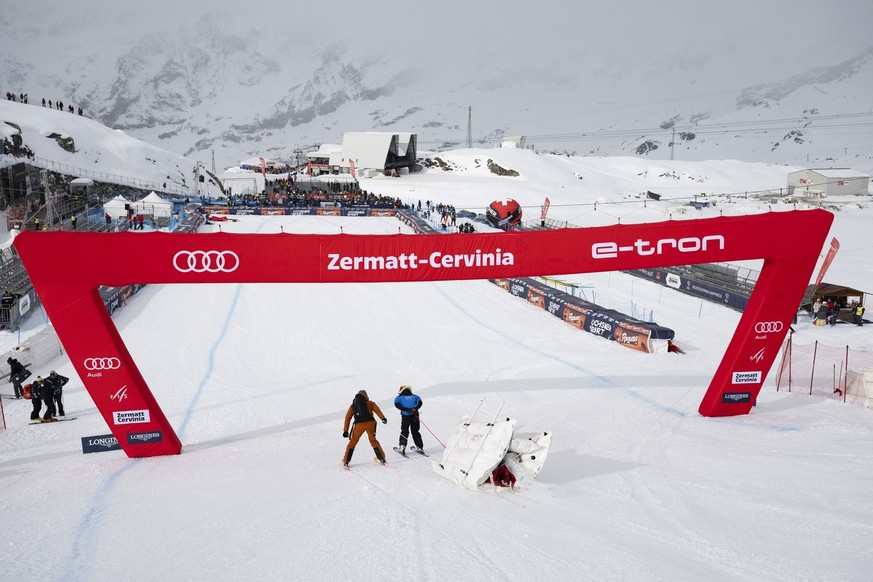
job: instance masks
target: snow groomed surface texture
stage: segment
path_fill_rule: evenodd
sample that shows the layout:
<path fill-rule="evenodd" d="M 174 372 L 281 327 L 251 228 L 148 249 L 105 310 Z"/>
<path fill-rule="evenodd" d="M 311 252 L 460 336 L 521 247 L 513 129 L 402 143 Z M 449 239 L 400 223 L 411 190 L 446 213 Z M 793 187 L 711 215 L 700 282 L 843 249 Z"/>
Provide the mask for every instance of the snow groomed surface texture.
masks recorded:
<path fill-rule="evenodd" d="M 756 288 L 698 410 L 707 417 L 746 414 L 751 409 L 789 327 L 818 258 L 834 216 L 822 209 L 746 216 L 561 230 L 488 234 L 426 235 L 171 234 L 56 232 L 23 232 L 14 243 L 63 345 L 101 414 L 130 458 L 180 453 L 181 443 L 136 366 L 104 306 L 97 288 L 101 285 L 197 283 L 394 282 L 507 278 L 556 273 L 584 273 L 756 259 L 765 259 Z M 150 442 L 128 441 L 127 432 L 159 432 L 161 437 Z M 78 259 L 84 256 L 101 257 L 92 267 L 83 270 Z M 111 396 L 127 386 L 127 397 L 122 403 Z"/>

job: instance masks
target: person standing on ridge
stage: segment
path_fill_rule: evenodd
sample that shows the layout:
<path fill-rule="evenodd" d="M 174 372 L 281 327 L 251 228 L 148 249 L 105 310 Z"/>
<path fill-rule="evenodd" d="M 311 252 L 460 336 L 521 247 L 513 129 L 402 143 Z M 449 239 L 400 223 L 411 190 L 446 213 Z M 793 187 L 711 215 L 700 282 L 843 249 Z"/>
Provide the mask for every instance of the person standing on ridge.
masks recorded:
<path fill-rule="evenodd" d="M 424 454 L 422 438 L 420 432 L 419 410 L 423 404 L 422 399 L 417 395 L 413 394 L 411 386 L 405 385 L 400 387 L 399 394 L 394 401 L 395 407 L 401 411 L 401 431 L 399 441 L 399 452 L 405 455 L 410 429 L 417 453 Z"/>
<path fill-rule="evenodd" d="M 343 431 L 343 438 L 350 439 L 345 451 L 343 462 L 344 467 L 348 467 L 356 445 L 362 435 L 366 432 L 370 443 L 380 463 L 385 464 L 386 460 L 381 446 L 376 437 L 376 423 L 374 415 L 379 417 L 383 424 L 387 424 L 387 419 L 375 402 L 369 400 L 366 390 L 360 390 L 355 396 L 345 416 Z M 349 429 L 353 416 L 355 421 L 350 436 Z"/>

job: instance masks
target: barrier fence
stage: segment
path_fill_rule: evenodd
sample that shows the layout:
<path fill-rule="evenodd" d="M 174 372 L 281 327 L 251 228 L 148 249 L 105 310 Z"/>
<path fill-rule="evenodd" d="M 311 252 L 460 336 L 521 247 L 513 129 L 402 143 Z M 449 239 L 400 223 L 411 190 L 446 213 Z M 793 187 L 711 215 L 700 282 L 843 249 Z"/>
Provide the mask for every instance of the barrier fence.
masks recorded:
<path fill-rule="evenodd" d="M 799 344 L 793 341 L 793 333 L 786 339 L 782 352 L 782 358 L 776 376 L 777 391 L 797 392 L 831 398 L 871 407 L 871 396 L 873 396 L 873 385 L 871 375 L 873 371 L 873 351 L 853 349 L 847 345 L 841 347 L 829 346 L 816 341 L 811 344 Z"/>

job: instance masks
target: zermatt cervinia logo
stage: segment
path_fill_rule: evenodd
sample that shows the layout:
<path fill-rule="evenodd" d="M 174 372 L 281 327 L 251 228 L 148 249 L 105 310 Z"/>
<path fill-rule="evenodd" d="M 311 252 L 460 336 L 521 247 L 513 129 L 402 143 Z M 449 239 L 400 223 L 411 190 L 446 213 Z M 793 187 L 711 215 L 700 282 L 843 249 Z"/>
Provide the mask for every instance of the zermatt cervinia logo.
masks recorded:
<path fill-rule="evenodd" d="M 497 248 L 492 252 L 485 252 L 481 249 L 476 249 L 475 253 L 452 254 L 435 251 L 431 253 L 426 257 L 420 257 L 415 253 L 402 253 L 398 255 L 374 255 L 366 256 L 344 255 L 333 253 L 328 254 L 328 270 L 358 271 L 363 270 L 414 270 L 420 267 L 437 269 L 446 268 L 476 268 L 498 266 L 511 266 L 515 264 L 515 258 L 512 252 L 503 252 L 501 248 Z"/>

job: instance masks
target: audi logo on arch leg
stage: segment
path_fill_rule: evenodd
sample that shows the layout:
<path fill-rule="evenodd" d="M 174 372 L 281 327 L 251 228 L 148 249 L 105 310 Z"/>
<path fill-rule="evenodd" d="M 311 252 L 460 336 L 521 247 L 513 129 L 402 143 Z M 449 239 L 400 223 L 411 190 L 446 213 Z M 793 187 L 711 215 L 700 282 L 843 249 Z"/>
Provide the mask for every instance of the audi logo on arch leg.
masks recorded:
<path fill-rule="evenodd" d="M 768 322 L 757 322 L 754 329 L 756 333 L 776 333 L 782 331 L 784 324 L 779 321 L 772 321 Z"/>
<path fill-rule="evenodd" d="M 113 370 L 118 369 L 122 366 L 119 358 L 113 357 L 105 357 L 101 358 L 88 358 L 84 360 L 83 364 L 86 369 L 91 371 L 98 370 Z"/>
<path fill-rule="evenodd" d="M 239 267 L 240 261 L 238 255 L 232 251 L 227 250 L 223 251 L 217 251 L 213 250 L 207 251 L 198 250 L 194 251 L 186 251 L 178 251 L 173 258 L 173 265 L 176 270 L 183 273 L 217 273 L 222 272 L 227 273 L 235 271 Z"/>

